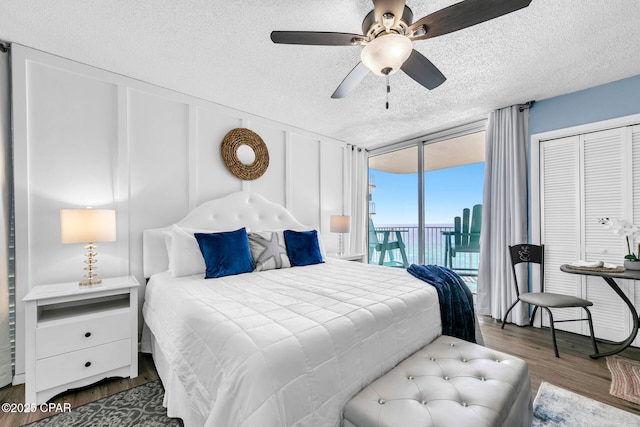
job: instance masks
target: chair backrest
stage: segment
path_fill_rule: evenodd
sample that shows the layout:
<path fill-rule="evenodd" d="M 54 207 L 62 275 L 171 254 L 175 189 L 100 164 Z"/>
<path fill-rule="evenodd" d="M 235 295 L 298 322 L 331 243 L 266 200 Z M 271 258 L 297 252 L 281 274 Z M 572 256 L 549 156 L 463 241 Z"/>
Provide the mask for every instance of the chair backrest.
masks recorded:
<path fill-rule="evenodd" d="M 479 250 L 480 242 L 480 236 L 482 220 L 482 204 L 475 204 L 472 211 L 468 208 L 464 208 L 463 211 L 462 217 L 454 217 L 454 243 L 457 250 L 471 249 Z"/>
<path fill-rule="evenodd" d="M 480 236 L 482 221 L 482 204 L 477 204 L 473 206 L 471 223 L 469 231 L 469 247 L 479 247 L 480 241 Z"/>
<path fill-rule="evenodd" d="M 379 243 L 376 231 L 374 225 L 374 224 L 371 218 L 369 218 L 368 221 L 368 227 L 369 245 L 370 247 L 377 246 Z"/>
<path fill-rule="evenodd" d="M 454 218 L 454 242 L 456 247 L 464 247 L 468 246 L 469 238 L 468 232 L 469 230 L 469 220 L 470 210 L 464 207 L 462 217 L 458 216 Z"/>
<path fill-rule="evenodd" d="M 517 282 L 516 265 L 523 263 L 532 264 L 538 264 L 540 267 L 541 292 L 544 292 L 544 245 L 522 244 L 509 246 L 509 251 L 510 255 L 515 286 L 517 295 L 519 296 L 519 287 Z"/>
<path fill-rule="evenodd" d="M 379 243 L 373 222 L 371 218 L 368 218 L 368 243 L 369 247 L 368 254 L 368 261 L 371 262 L 373 258 L 374 251 L 379 247 Z"/>

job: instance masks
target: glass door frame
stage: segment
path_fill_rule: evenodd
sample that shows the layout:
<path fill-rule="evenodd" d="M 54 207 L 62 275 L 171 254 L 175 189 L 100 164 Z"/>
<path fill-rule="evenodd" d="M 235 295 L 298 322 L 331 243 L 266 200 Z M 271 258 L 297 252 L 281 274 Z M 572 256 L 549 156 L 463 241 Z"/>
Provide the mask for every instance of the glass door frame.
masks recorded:
<path fill-rule="evenodd" d="M 367 151 L 367 186 L 368 184 L 369 158 L 411 147 L 417 147 L 418 153 L 418 229 L 421 230 L 418 234 L 418 260 L 419 264 L 424 264 L 425 254 L 425 237 L 424 229 L 425 223 L 424 212 L 425 208 L 424 203 L 424 146 L 475 133 L 486 131 L 488 119 L 484 119 L 463 125 L 431 134 L 401 142 L 381 146 Z M 369 214 L 369 204 L 367 200 L 367 218 Z M 367 249 L 369 244 L 367 236 Z"/>

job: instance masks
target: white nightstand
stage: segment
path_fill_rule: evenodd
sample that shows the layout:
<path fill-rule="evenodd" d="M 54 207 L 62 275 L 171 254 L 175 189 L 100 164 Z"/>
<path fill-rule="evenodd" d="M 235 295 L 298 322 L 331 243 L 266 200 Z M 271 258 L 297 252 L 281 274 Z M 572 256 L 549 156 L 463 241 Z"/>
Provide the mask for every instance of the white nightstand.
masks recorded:
<path fill-rule="evenodd" d="M 108 377 L 136 377 L 138 373 L 137 343 L 138 329 L 138 282 L 133 276 L 104 279 L 101 284 L 83 288 L 76 282 L 34 286 L 25 297 L 26 313 L 25 325 L 26 331 L 26 366 L 25 403 L 39 404 L 66 390 L 87 385 Z"/>
<path fill-rule="evenodd" d="M 345 255 L 332 254 L 328 257 L 349 261 L 353 261 L 362 262 L 364 261 L 364 255 L 362 254 L 348 254 L 350 255 L 345 254 Z"/>

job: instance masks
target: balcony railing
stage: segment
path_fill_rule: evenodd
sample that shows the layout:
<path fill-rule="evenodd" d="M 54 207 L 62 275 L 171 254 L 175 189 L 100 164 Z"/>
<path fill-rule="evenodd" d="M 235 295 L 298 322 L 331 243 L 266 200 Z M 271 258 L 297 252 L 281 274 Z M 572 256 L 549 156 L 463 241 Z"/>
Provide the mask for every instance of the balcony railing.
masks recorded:
<path fill-rule="evenodd" d="M 424 264 L 448 265 L 445 259 L 446 245 L 446 239 L 450 237 L 444 233 L 453 231 L 453 227 L 449 226 L 426 226 L 424 230 L 425 241 L 424 260 Z M 384 233 L 392 230 L 389 239 L 395 239 L 395 232 L 399 231 L 403 242 L 405 246 L 405 251 L 409 264 L 418 263 L 418 236 L 419 230 L 417 226 L 403 226 L 375 227 L 378 239 L 382 243 Z M 459 272 L 462 275 L 468 275 L 473 276 L 477 274 L 479 259 L 479 253 L 458 253 L 452 260 L 452 269 Z M 391 251 L 392 260 L 402 260 L 400 252 L 397 248 Z M 378 252 L 374 251 L 369 262 L 374 264 L 378 264 Z"/>

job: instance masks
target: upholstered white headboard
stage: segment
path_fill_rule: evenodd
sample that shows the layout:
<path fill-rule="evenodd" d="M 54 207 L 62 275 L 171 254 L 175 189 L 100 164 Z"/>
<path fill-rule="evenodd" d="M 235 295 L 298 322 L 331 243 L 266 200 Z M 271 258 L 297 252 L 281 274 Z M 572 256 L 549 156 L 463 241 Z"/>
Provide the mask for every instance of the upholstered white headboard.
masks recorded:
<path fill-rule="evenodd" d="M 251 231 L 282 230 L 286 229 L 299 230 L 307 230 L 311 228 L 298 222 L 289 211 L 280 205 L 269 201 L 261 195 L 249 192 L 236 192 L 222 198 L 209 201 L 198 206 L 176 224 L 185 228 L 221 231 L 231 231 L 244 227 Z M 143 235 L 143 264 L 144 274 L 147 279 L 153 274 L 168 270 L 169 259 L 164 239 L 171 230 L 171 225 L 163 228 L 144 230 Z M 321 249 L 324 253 L 322 242 L 320 241 Z"/>

